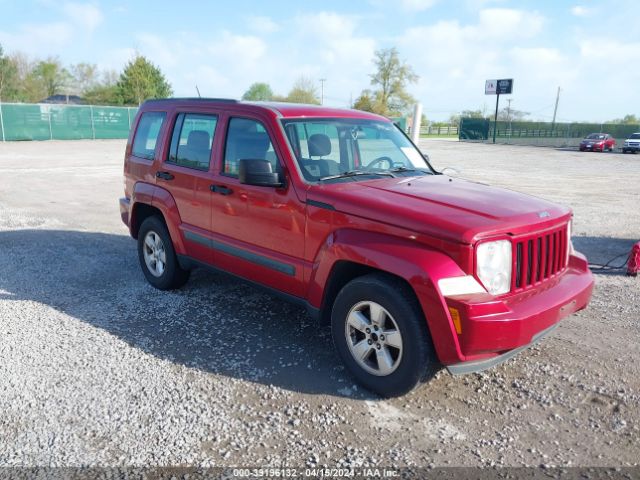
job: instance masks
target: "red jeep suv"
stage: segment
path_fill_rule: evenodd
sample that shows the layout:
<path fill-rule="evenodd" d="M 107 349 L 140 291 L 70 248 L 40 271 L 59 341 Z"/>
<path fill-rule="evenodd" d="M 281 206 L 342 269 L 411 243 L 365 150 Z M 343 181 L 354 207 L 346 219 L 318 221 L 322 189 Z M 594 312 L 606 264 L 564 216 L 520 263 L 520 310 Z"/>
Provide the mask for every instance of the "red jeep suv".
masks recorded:
<path fill-rule="evenodd" d="M 350 372 L 363 386 L 383 396 L 401 395 L 434 374 L 441 363 L 453 374 L 480 371 L 508 359 L 549 332 L 564 317 L 587 306 L 594 283 L 585 257 L 573 250 L 570 235 L 571 210 L 537 198 L 447 176 L 436 171 L 406 135 L 385 117 L 363 112 L 293 104 L 251 103 L 220 99 L 171 99 L 147 101 L 139 110 L 128 141 L 124 161 L 125 197 L 120 200 L 121 217 L 137 242 L 140 265 L 147 280 L 157 289 L 173 289 L 185 284 L 192 268 L 201 266 L 228 272 L 304 305 L 313 316 L 330 323 L 335 349 Z"/>

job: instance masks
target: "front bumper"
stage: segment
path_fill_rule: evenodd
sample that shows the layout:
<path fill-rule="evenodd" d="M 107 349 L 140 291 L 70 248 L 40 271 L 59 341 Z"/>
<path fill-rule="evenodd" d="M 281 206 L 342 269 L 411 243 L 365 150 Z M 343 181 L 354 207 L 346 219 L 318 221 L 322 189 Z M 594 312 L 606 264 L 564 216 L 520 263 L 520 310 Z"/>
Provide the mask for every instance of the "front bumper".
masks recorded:
<path fill-rule="evenodd" d="M 446 366 L 453 373 L 464 373 L 483 370 L 510 358 L 551 331 L 561 319 L 586 307 L 592 294 L 594 281 L 585 258 L 579 254 L 571 254 L 567 268 L 559 275 L 544 282 L 533 288 L 503 299 L 497 298 L 489 294 L 477 294 L 446 297 L 448 307 L 456 309 L 460 316 L 461 332 L 457 335 L 460 349 L 466 361 Z"/>
<path fill-rule="evenodd" d="M 630 152 L 635 153 L 640 151 L 640 146 L 634 145 L 626 145 L 622 147 L 623 152 Z"/>

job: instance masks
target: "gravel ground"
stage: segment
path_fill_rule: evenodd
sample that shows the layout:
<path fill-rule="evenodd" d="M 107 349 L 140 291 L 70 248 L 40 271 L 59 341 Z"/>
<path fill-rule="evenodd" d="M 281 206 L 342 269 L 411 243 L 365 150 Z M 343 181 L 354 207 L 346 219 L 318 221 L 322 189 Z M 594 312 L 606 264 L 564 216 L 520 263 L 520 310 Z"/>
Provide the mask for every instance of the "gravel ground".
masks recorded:
<path fill-rule="evenodd" d="M 117 199 L 121 194 L 124 141 L 0 143 L 0 462 L 0 466 L 365 466 L 484 466 L 488 465 L 623 466 L 638 465 L 640 417 L 640 280 L 613 273 L 596 274 L 597 288 L 590 308 L 565 320 L 549 338 L 503 365 L 484 373 L 454 378 L 442 370 L 433 381 L 402 398 L 383 401 L 355 387 L 333 352 L 328 329 L 317 327 L 302 310 L 227 277 L 197 270 L 185 288 L 169 293 L 156 291 L 146 283 L 137 263 L 135 244 L 118 218 Z M 456 167 L 459 176 L 519 190 L 569 205 L 575 209 L 575 244 L 597 263 L 627 251 L 640 236 L 640 157 L 509 146 L 476 145 L 434 140 L 422 143 L 436 167 Z"/>

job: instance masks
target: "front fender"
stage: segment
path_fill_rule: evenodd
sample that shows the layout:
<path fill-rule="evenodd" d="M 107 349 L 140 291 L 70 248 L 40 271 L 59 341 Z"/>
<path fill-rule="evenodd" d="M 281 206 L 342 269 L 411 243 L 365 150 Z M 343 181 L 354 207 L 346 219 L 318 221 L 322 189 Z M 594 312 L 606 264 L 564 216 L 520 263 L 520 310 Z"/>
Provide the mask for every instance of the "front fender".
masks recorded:
<path fill-rule="evenodd" d="M 334 232 L 330 235 L 318 252 L 312 268 L 307 299 L 310 304 L 318 308 L 322 307 L 324 293 L 333 268 L 338 261 L 348 261 L 368 266 L 400 277 L 407 281 L 415 292 L 424 313 L 437 355 L 441 362 L 448 363 L 464 361 L 464 356 L 460 350 L 457 335 L 445 301 L 437 286 L 438 279 L 466 275 L 450 257 L 443 253 L 411 240 L 373 232 L 345 229 Z"/>
<path fill-rule="evenodd" d="M 137 207 L 143 204 L 152 206 L 157 209 L 162 213 L 176 253 L 182 255 L 186 255 L 186 251 L 182 235 L 178 227 L 181 223 L 181 219 L 179 213 L 176 203 L 170 192 L 161 187 L 143 182 L 137 182 L 134 186 L 131 201 L 132 207 L 131 211 L 130 228 L 133 234 L 133 226 L 137 224 Z"/>

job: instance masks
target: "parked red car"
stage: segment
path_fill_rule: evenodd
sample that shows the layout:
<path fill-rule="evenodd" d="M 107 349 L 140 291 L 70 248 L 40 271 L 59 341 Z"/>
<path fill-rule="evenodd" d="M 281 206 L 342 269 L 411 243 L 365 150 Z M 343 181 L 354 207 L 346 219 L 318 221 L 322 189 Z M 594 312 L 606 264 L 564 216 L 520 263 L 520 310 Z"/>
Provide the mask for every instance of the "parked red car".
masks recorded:
<path fill-rule="evenodd" d="M 454 374 L 479 371 L 502 362 L 551 331 L 562 318 L 587 306 L 594 282 L 585 257 L 573 250 L 570 233 L 571 210 L 541 199 L 443 175 L 435 170 L 401 130 L 384 117 L 364 112 L 288 104 L 248 103 L 230 100 L 172 99 L 145 102 L 138 112 L 126 148 L 124 165 L 125 195 L 119 202 L 122 219 L 137 240 L 140 265 L 147 280 L 158 289 L 178 288 L 186 282 L 193 267 L 215 268 L 247 280 L 303 305 L 320 321 L 319 328 L 330 328 L 336 350 L 350 372 L 363 386 L 384 396 L 402 395 L 424 378 L 430 378 L 442 363 Z"/>
<path fill-rule="evenodd" d="M 579 146 L 579 150 L 582 151 L 588 150 L 593 151 L 599 151 L 603 152 L 606 150 L 610 152 L 614 150 L 616 143 L 615 138 L 608 134 L 604 133 L 591 133 L 581 141 Z"/>

